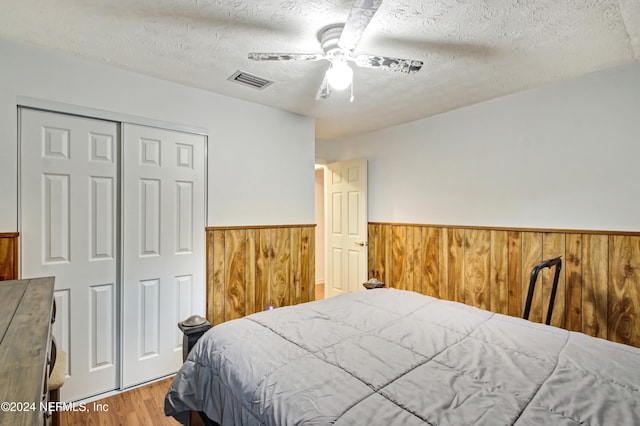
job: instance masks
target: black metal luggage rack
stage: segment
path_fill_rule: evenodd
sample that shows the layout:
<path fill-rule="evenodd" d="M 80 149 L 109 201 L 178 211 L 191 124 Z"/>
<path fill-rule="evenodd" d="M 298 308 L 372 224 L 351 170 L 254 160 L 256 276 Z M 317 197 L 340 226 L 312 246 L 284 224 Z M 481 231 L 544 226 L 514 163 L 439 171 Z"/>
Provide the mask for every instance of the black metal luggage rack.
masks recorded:
<path fill-rule="evenodd" d="M 555 266 L 555 272 L 546 320 L 545 324 L 550 325 L 554 304 L 560 272 L 562 267 L 561 257 L 556 257 L 556 258 L 545 260 L 534 266 L 531 275 L 530 283 L 524 311 L 523 318 L 528 320 L 533 296 L 536 282 L 540 269 L 549 268 Z"/>

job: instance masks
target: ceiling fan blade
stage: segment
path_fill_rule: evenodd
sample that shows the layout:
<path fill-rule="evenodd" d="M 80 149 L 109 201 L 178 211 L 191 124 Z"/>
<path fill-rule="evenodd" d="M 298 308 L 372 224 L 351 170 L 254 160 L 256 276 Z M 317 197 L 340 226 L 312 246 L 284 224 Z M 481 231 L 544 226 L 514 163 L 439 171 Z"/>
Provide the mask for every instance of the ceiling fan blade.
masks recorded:
<path fill-rule="evenodd" d="M 286 53 L 249 53 L 247 58 L 257 61 L 269 61 L 267 60 L 275 61 L 294 60 L 311 61 L 315 61 L 319 60 L 326 59 L 323 54 L 308 54 Z"/>
<path fill-rule="evenodd" d="M 362 34 L 381 4 L 383 0 L 355 0 L 339 40 L 338 43 L 341 48 L 351 50 L 355 48 L 360 39 Z"/>
<path fill-rule="evenodd" d="M 355 60 L 356 65 L 360 67 L 371 68 L 379 68 L 392 71 L 407 73 L 414 73 L 419 71 L 423 65 L 422 61 L 404 59 L 370 55 L 359 55 Z"/>
<path fill-rule="evenodd" d="M 317 93 L 316 98 L 316 100 L 322 100 L 326 99 L 330 96 L 331 92 L 331 87 L 328 82 L 328 78 L 326 74 L 325 75 Z"/>

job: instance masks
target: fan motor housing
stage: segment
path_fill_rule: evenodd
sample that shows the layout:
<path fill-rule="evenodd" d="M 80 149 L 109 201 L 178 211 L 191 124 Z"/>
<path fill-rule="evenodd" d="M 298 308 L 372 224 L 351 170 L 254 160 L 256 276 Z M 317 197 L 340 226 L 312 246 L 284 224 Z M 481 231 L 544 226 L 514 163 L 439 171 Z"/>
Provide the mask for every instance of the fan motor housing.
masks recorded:
<path fill-rule="evenodd" d="M 328 26 L 319 31 L 318 35 L 318 39 L 320 43 L 321 48 L 325 55 L 331 56 L 335 53 L 342 50 L 338 43 L 344 27 L 344 24 L 335 24 Z"/>

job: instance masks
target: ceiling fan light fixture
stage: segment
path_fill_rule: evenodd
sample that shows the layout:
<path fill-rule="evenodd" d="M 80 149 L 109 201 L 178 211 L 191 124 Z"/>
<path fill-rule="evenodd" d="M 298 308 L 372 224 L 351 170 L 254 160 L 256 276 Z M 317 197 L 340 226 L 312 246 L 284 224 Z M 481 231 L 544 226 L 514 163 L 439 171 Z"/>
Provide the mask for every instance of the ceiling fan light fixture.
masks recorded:
<path fill-rule="evenodd" d="M 325 60 L 329 61 L 330 65 L 324 76 L 316 95 L 316 100 L 322 100 L 327 99 L 333 90 L 341 91 L 351 87 L 351 94 L 350 101 L 353 101 L 353 70 L 347 62 L 354 62 L 359 67 L 380 69 L 408 74 L 418 72 L 421 68 L 424 62 L 399 58 L 370 55 L 360 55 L 354 58 L 354 52 L 363 33 L 380 6 L 383 0 L 354 0 L 346 22 L 330 25 L 323 28 L 318 32 L 318 38 L 323 54 L 313 53 L 249 53 L 248 59 L 260 61 L 287 61 L 291 60 L 304 61 L 312 61 Z"/>
<path fill-rule="evenodd" d="M 343 90 L 347 88 L 352 84 L 353 76 L 353 70 L 346 62 L 342 61 L 338 61 L 332 63 L 326 74 L 328 83 L 333 89 L 338 91 Z"/>

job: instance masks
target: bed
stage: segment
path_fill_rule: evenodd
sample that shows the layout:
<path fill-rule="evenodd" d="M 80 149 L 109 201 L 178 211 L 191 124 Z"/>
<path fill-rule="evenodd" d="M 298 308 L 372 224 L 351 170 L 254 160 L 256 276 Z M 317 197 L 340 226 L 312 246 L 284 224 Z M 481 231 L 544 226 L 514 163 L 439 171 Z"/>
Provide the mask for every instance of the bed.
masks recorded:
<path fill-rule="evenodd" d="M 165 413 L 186 424 L 191 411 L 202 412 L 219 425 L 537 425 L 640 425 L 640 349 L 549 326 L 485 311 L 462 304 L 393 289 L 378 289 L 353 293 L 324 300 L 262 312 L 212 327 L 196 344 L 174 379 L 165 398 Z"/>

